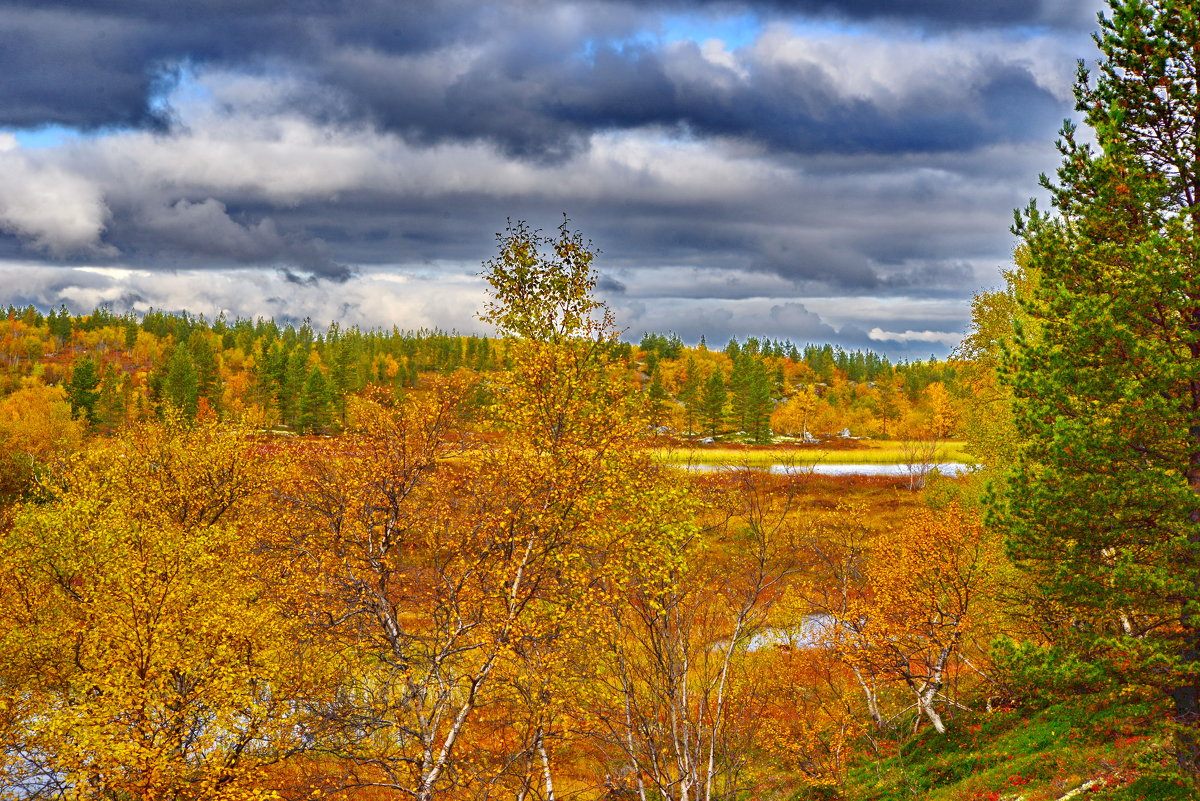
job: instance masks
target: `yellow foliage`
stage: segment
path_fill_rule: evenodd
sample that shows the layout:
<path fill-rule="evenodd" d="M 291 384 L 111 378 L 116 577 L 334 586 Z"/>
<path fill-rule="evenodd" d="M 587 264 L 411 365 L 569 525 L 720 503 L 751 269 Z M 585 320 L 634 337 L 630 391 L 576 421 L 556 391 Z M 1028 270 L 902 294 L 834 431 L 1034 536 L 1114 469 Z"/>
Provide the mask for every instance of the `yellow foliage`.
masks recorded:
<path fill-rule="evenodd" d="M 60 387 L 49 387 L 33 381 L 0 401 L 0 452 L 18 452 L 36 460 L 42 460 L 56 453 L 74 450 L 82 442 L 83 430 L 81 423 L 73 420 L 66 394 Z"/>
<path fill-rule="evenodd" d="M 803 436 L 805 432 L 815 431 L 816 413 L 821 401 L 814 386 L 809 384 L 793 394 L 771 413 L 771 428 L 775 433 L 793 436 Z"/>
<path fill-rule="evenodd" d="M 302 706 L 317 670 L 303 658 L 297 632 L 272 599 L 286 579 L 269 573 L 257 559 L 256 497 L 265 487 L 266 475 L 240 434 L 205 426 L 187 430 L 171 424 L 138 427 L 116 440 L 97 443 L 52 479 L 52 502 L 21 509 L 0 553 L 0 698 L 11 716 L 4 732 L 0 784 L 16 799 L 46 780 L 62 783 L 71 798 L 259 799 L 270 796 L 259 787 L 258 770 L 301 744 Z"/>
<path fill-rule="evenodd" d="M 0 400 L 0 504 L 5 497 L 14 499 L 30 488 L 37 471 L 43 468 L 54 458 L 77 449 L 82 442 L 84 431 L 83 423 L 73 419 L 70 405 L 67 401 L 65 392 L 61 388 L 45 386 L 31 379 L 24 387 Z"/>

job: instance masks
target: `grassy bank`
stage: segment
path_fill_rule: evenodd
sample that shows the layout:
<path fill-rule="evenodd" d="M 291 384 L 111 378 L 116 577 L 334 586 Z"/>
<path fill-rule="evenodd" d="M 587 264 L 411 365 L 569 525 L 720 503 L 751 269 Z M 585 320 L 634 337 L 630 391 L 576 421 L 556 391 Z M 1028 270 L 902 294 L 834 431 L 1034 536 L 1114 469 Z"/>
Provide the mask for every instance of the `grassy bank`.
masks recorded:
<path fill-rule="evenodd" d="M 879 760 L 866 760 L 849 773 L 843 797 L 857 801 L 898 801 L 918 798 L 927 801 L 1048 801 L 1077 796 L 1098 801 L 1183 801 L 1194 797 L 1194 788 L 1179 777 L 1171 755 L 1172 739 L 1163 722 L 1163 704 L 1149 701 L 1121 701 L 1080 698 L 1039 709 L 1011 709 L 962 714 L 945 737 L 924 732 L 898 749 L 884 746 Z"/>
<path fill-rule="evenodd" d="M 703 446 L 681 445 L 660 449 L 659 454 L 664 461 L 674 464 L 701 464 L 762 467 L 774 464 L 902 464 L 929 459 L 927 445 L 900 441 L 859 440 L 816 445 L 744 446 L 719 444 Z M 945 441 L 938 444 L 930 460 L 936 462 L 972 462 L 966 443 L 961 441 Z"/>

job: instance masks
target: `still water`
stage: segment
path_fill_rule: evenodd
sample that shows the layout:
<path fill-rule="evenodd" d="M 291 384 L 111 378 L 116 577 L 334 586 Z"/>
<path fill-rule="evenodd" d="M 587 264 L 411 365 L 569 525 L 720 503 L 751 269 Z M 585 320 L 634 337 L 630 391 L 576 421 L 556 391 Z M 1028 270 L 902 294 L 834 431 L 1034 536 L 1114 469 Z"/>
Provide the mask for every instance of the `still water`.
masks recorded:
<path fill-rule="evenodd" d="M 769 466 L 769 472 L 777 474 L 853 475 L 876 476 L 908 476 L 914 474 L 928 474 L 936 470 L 944 476 L 958 476 L 968 471 L 973 465 L 955 462 L 947 462 L 927 465 L 887 464 L 813 464 L 797 465 L 775 464 Z M 728 466 L 698 463 L 685 466 L 689 469 L 704 472 L 733 469 L 742 469 L 735 465 Z"/>

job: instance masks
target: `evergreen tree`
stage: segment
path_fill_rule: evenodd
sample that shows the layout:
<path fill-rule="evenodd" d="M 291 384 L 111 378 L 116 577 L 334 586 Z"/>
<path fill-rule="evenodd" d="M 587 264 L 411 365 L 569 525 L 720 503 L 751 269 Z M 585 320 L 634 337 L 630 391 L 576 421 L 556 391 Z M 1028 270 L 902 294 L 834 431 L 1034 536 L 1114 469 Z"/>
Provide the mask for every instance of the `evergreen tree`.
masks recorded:
<path fill-rule="evenodd" d="M 711 435 L 715 436 L 723 422 L 727 397 L 724 376 L 721 370 L 715 368 L 705 385 L 702 402 L 703 416 L 705 425 Z"/>
<path fill-rule="evenodd" d="M 221 392 L 220 387 L 220 377 L 216 356 L 208 339 L 203 333 L 198 332 L 189 337 L 188 346 L 193 366 L 196 374 L 198 393 L 200 397 L 206 398 L 211 407 L 215 409 L 219 404 Z"/>
<path fill-rule="evenodd" d="M 899 395 L 894 380 L 888 379 L 878 384 L 878 399 L 876 405 L 876 413 L 882 426 L 881 435 L 885 439 L 895 433 L 894 428 L 890 431 L 888 425 L 900 419 Z"/>
<path fill-rule="evenodd" d="M 486 371 L 491 368 L 493 355 L 489 340 L 485 338 L 482 338 L 477 349 L 476 369 L 480 371 Z"/>
<path fill-rule="evenodd" d="M 740 431 L 746 431 L 748 423 L 749 397 L 749 375 L 752 359 L 748 352 L 734 356 L 729 381 L 729 419 L 732 425 Z"/>
<path fill-rule="evenodd" d="M 660 371 L 656 369 L 651 376 L 647 392 L 649 403 L 649 417 L 652 425 L 660 425 L 667 410 L 666 402 L 669 396 L 663 384 Z"/>
<path fill-rule="evenodd" d="M 273 406 L 278 407 L 278 399 L 282 391 L 282 382 L 286 367 L 286 355 L 279 344 L 263 338 L 259 343 L 260 352 L 255 364 L 255 395 L 257 402 L 265 408 Z"/>
<path fill-rule="evenodd" d="M 123 426 L 127 418 L 128 389 L 129 383 L 127 374 L 118 372 L 111 364 L 105 366 L 99 385 L 95 416 L 98 424 L 108 430 Z"/>
<path fill-rule="evenodd" d="M 684 344 L 679 336 L 672 332 L 666 341 L 664 355 L 670 359 L 676 359 L 680 357 L 684 348 Z"/>
<path fill-rule="evenodd" d="M 1055 184 L 1047 182 L 1059 214 L 1047 216 L 1031 206 L 1017 225 L 1040 283 L 1024 310 L 1029 320 L 1019 331 L 1010 369 L 1022 452 L 998 516 L 1006 527 L 1011 553 L 1038 587 L 1044 626 L 1060 647 L 1088 666 L 1092 684 L 1102 676 L 1116 684 L 1159 688 L 1171 698 L 1179 731 L 1179 761 L 1193 774 L 1200 763 L 1200 292 L 1200 97 L 1194 75 L 1200 26 L 1195 3 L 1172 0 L 1115 0 L 1096 40 L 1102 55 L 1095 82 L 1081 64 L 1075 98 L 1100 147 L 1078 143 L 1072 126 L 1065 125 L 1059 145 L 1064 159 Z"/>
<path fill-rule="evenodd" d="M 90 426 L 94 426 L 96 422 L 96 409 L 100 394 L 98 390 L 101 378 L 99 368 L 95 361 L 87 357 L 76 360 L 73 365 L 71 377 L 67 392 L 72 411 L 75 416 L 84 416 Z"/>
<path fill-rule="evenodd" d="M 730 412 L 732 423 L 747 434 L 756 442 L 764 442 L 770 439 L 769 420 L 771 409 L 771 393 L 772 381 L 765 362 L 755 353 L 759 347 L 757 341 L 751 338 L 734 362 L 734 368 L 730 378 Z"/>
<path fill-rule="evenodd" d="M 307 352 L 302 348 L 298 347 L 288 355 L 284 364 L 285 368 L 279 396 L 279 407 L 282 420 L 289 425 L 295 424 L 299 411 L 299 402 L 308 373 L 307 368 Z"/>
<path fill-rule="evenodd" d="M 744 413 L 745 417 L 744 429 L 754 442 L 761 443 L 769 441 L 771 437 L 769 423 L 772 406 L 771 401 L 771 384 L 765 363 L 758 359 L 751 359 L 748 368 L 746 378 Z"/>
<path fill-rule="evenodd" d="M 175 409 L 187 420 L 194 419 L 199 407 L 199 394 L 197 374 L 187 347 L 181 345 L 176 347 L 167 365 L 167 371 L 162 383 L 162 400 Z"/>
<path fill-rule="evenodd" d="M 333 352 L 328 363 L 332 365 L 329 378 L 330 389 L 333 405 L 332 414 L 336 419 L 339 426 L 344 426 L 346 422 L 346 398 L 348 394 L 359 387 L 355 366 L 360 357 L 358 336 L 356 331 L 346 334 L 338 334 L 335 326 L 331 326 L 330 341 Z"/>
<path fill-rule="evenodd" d="M 685 376 L 678 394 L 678 398 L 684 408 L 685 426 L 688 433 L 692 433 L 695 429 L 699 409 L 702 387 L 701 381 L 693 358 L 689 356 L 685 366 Z"/>
<path fill-rule="evenodd" d="M 314 365 L 305 382 L 299 405 L 297 426 L 301 431 L 318 432 L 324 431 L 329 427 L 331 419 L 331 397 L 328 382 L 324 374 L 318 366 Z"/>
<path fill-rule="evenodd" d="M 46 318 L 50 333 L 60 341 L 60 344 L 68 342 L 71 338 L 74 326 L 73 317 L 67 308 L 63 304 L 57 312 L 52 310 Z"/>

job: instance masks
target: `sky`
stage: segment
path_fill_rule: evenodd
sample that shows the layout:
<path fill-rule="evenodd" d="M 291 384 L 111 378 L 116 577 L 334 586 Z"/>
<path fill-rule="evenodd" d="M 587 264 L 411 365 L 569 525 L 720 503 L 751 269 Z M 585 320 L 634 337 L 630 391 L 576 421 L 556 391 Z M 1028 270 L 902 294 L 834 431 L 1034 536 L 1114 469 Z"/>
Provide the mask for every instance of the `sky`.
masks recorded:
<path fill-rule="evenodd" d="M 1077 59 L 1091 59 L 1098 0 L 505 0 L 188 0 L 0 0 L 0 305 L 171 311 L 373 327 L 489 333 L 476 316 L 486 296 L 480 272 L 510 218 L 552 231 L 564 217 L 600 250 L 598 291 L 632 341 L 648 330 L 714 343 L 757 336 L 871 349 L 899 359 L 946 355 L 963 334 L 973 293 L 997 286 L 1013 251 L 1012 212 L 1039 195 L 1038 174 L 1056 169 L 1055 134 L 1073 111 L 1071 90 Z"/>

